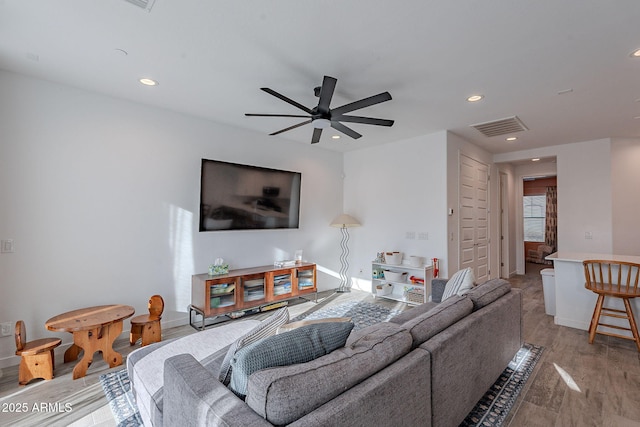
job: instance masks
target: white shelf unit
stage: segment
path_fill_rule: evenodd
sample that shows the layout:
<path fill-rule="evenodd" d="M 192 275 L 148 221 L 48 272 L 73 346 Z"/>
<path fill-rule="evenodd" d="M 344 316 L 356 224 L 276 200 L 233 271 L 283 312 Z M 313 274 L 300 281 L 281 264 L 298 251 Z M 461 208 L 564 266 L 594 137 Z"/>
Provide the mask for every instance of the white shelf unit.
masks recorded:
<path fill-rule="evenodd" d="M 422 303 L 429 301 L 431 296 L 431 283 L 433 276 L 433 267 L 430 265 L 425 265 L 420 267 L 416 267 L 405 264 L 395 265 L 376 262 L 372 262 L 372 294 L 377 297 L 404 302 L 410 304 L 420 304 L 419 302 L 409 301 L 405 296 L 405 290 L 411 288 L 422 289 L 424 297 Z M 375 271 L 385 271 L 385 270 L 397 273 L 407 273 L 405 279 L 400 281 L 390 280 L 383 278 L 376 277 Z M 377 286 L 384 286 L 391 285 L 391 292 L 384 295 L 379 294 L 377 290 Z M 424 284 L 416 283 L 411 283 L 410 277 L 413 276 L 424 280 Z"/>

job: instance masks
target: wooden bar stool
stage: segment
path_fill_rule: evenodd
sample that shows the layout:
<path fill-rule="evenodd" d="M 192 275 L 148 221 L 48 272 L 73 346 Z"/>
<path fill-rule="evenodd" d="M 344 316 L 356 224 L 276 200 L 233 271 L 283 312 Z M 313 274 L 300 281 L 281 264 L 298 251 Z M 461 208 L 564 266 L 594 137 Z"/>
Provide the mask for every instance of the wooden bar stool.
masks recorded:
<path fill-rule="evenodd" d="M 21 361 L 19 367 L 19 385 L 24 386 L 32 380 L 39 378 L 50 380 L 53 378 L 53 372 L 55 363 L 54 354 L 54 348 L 61 344 L 61 339 L 57 338 L 44 338 L 28 342 L 24 321 L 20 320 L 16 322 L 15 331 L 16 355 L 21 356 Z"/>
<path fill-rule="evenodd" d="M 640 264 L 618 261 L 592 260 L 583 261 L 585 280 L 585 288 L 597 293 L 598 297 L 589 329 L 589 344 L 593 343 L 596 333 L 635 341 L 638 351 L 640 351 L 640 337 L 630 302 L 633 298 L 640 296 L 639 280 L 640 276 Z M 616 309 L 604 307 L 605 297 L 621 298 L 623 302 L 625 310 Z M 621 319 L 626 319 L 629 323 L 629 328 L 617 325 L 601 323 L 600 316 L 606 316 Z M 628 331 L 632 332 L 632 337 L 605 331 L 598 331 L 598 326 L 615 329 Z"/>
<path fill-rule="evenodd" d="M 130 341 L 130 345 L 134 345 L 140 337 L 142 341 L 142 346 L 161 341 L 161 318 L 164 308 L 164 303 L 163 298 L 159 295 L 153 295 L 148 302 L 148 306 L 149 314 L 137 316 L 131 319 Z"/>

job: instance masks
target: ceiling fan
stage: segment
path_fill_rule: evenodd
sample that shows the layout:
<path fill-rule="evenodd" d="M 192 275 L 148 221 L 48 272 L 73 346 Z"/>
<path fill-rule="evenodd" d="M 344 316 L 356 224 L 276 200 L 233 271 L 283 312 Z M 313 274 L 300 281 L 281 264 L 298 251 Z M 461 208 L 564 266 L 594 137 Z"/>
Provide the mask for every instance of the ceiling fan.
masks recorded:
<path fill-rule="evenodd" d="M 314 88 L 314 94 L 319 98 L 318 105 L 311 109 L 269 88 L 260 88 L 264 91 L 304 111 L 308 115 L 280 114 L 260 114 L 246 113 L 245 116 L 308 118 L 304 121 L 268 135 L 276 135 L 302 126 L 311 123 L 314 128 L 311 144 L 319 143 L 323 129 L 329 126 L 355 139 L 360 138 L 362 135 L 341 123 L 346 122 L 392 127 L 394 120 L 346 115 L 347 113 L 393 99 L 388 91 L 331 109 L 330 104 L 338 80 L 334 77 L 324 76 L 322 86 Z"/>

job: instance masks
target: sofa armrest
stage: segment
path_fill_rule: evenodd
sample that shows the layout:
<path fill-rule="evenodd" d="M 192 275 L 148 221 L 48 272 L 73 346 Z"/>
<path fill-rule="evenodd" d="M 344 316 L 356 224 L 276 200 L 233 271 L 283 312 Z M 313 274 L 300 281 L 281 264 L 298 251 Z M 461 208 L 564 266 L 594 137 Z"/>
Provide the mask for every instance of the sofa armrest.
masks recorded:
<path fill-rule="evenodd" d="M 228 389 L 209 371 L 205 368 L 190 354 L 182 354 L 166 359 L 164 366 L 163 425 L 195 426 L 272 426 L 257 414 L 232 392 Z"/>
<path fill-rule="evenodd" d="M 446 284 L 449 279 L 443 279 L 438 278 L 432 279 L 431 286 L 431 292 L 432 302 L 440 303 L 443 295 Z"/>

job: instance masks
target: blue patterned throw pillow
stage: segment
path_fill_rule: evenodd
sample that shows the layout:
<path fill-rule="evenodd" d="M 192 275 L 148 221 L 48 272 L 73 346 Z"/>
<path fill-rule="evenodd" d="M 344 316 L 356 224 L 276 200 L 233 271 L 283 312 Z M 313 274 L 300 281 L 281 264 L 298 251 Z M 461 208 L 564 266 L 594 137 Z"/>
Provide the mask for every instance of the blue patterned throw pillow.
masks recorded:
<path fill-rule="evenodd" d="M 338 348 L 343 347 L 354 325 L 350 322 L 321 323 L 304 326 L 291 331 L 268 337 L 247 346 L 237 351 L 231 363 L 231 378 L 229 387 L 235 394 L 244 399 L 246 395 L 249 376 L 254 372 L 271 367 L 284 366 L 300 363 L 304 363 L 325 355 Z"/>

